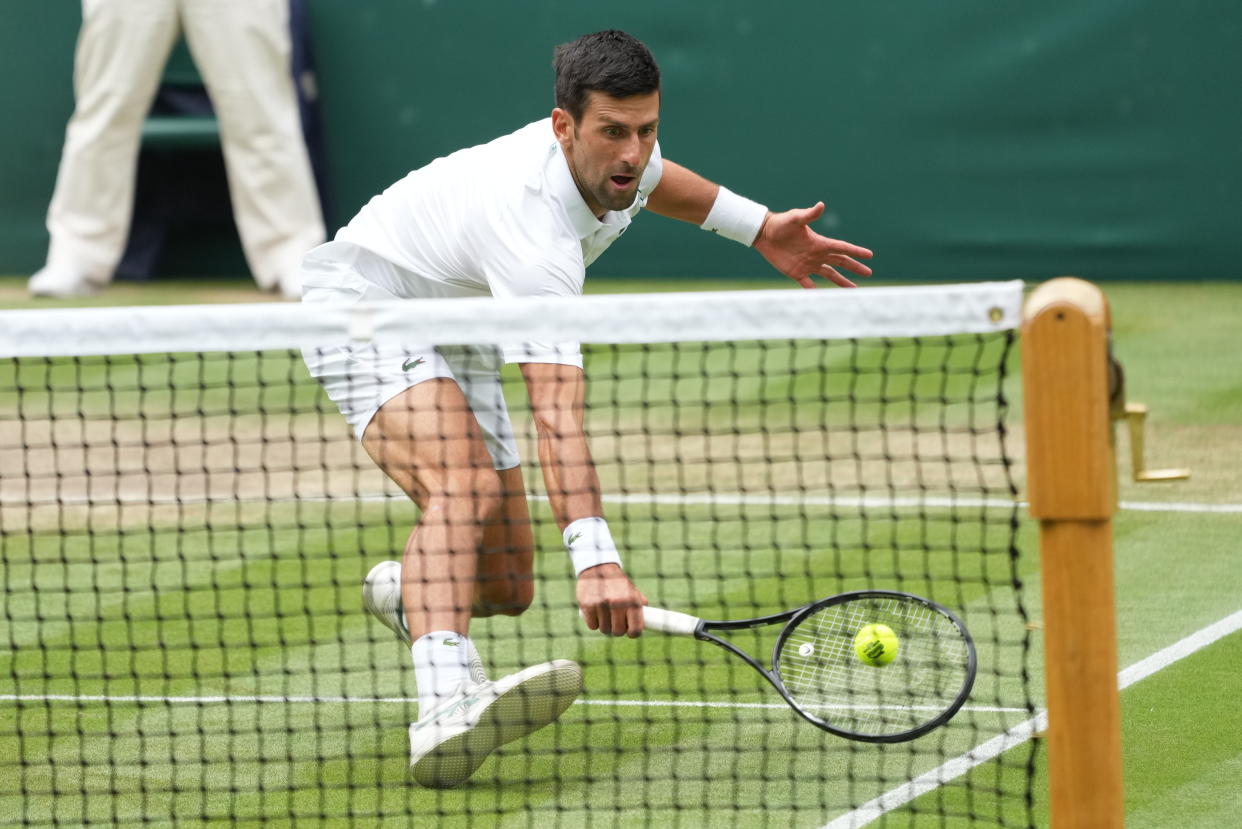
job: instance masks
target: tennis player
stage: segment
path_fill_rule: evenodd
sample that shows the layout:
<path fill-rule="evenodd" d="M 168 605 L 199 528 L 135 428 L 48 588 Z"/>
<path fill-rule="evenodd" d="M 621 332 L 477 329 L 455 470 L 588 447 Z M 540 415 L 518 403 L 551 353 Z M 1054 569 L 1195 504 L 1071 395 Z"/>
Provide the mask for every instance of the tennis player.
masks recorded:
<path fill-rule="evenodd" d="M 581 691 L 581 670 L 572 660 L 554 660 L 490 682 L 468 633 L 472 617 L 521 614 L 533 601 L 533 536 L 516 445 L 497 373 L 504 362 L 518 363 L 530 396 L 547 492 L 577 578 L 576 597 L 588 627 L 613 635 L 639 636 L 646 597 L 628 579 L 602 510 L 600 486 L 583 430 L 583 369 L 577 343 L 529 343 L 517 348 L 447 347 L 413 343 L 395 349 L 377 345 L 306 351 L 307 364 L 352 426 L 370 456 L 422 509 L 400 562 L 382 562 L 369 573 L 363 589 L 365 607 L 410 645 L 419 697 L 419 720 L 410 726 L 411 766 L 417 782 L 437 788 L 466 781 L 493 749 L 553 722 Z M 307 254 L 303 267 L 304 302 L 331 303 L 441 297 L 579 295 L 587 267 L 619 237 L 642 209 L 695 224 L 757 250 L 777 269 L 809 289 L 815 276 L 852 288 L 840 268 L 866 277 L 869 250 L 821 236 L 809 228 L 824 206 L 774 213 L 662 157 L 658 140 L 661 74 L 648 48 L 630 35 L 614 30 L 586 35 L 555 50 L 555 107 L 550 116 L 480 146 L 459 151 L 412 172 L 370 201 L 334 239 Z"/>

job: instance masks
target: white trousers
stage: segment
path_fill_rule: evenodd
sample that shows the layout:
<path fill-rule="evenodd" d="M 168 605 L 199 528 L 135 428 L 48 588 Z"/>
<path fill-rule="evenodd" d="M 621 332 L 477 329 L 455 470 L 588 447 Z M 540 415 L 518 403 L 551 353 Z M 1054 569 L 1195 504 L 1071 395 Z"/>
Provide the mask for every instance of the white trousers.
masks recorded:
<path fill-rule="evenodd" d="M 50 242 L 47 264 L 71 269 L 98 285 L 110 281 L 125 248 L 131 217 L 141 127 L 159 86 L 167 59 L 182 32 L 217 113 L 234 215 L 248 263 L 256 282 L 265 289 L 277 288 L 282 273 L 297 272 L 302 254 L 324 241 L 324 227 L 303 134 L 290 69 L 291 46 L 287 0 L 82 0 L 83 18 L 75 55 L 75 109 L 69 123 L 48 219 Z"/>

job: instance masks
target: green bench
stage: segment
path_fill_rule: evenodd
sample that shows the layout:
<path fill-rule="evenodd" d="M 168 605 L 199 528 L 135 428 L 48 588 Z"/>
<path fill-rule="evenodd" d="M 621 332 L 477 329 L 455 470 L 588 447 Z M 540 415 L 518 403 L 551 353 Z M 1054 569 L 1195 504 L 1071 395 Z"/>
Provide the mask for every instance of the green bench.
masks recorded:
<path fill-rule="evenodd" d="M 150 114 L 144 122 L 141 133 L 141 145 L 144 149 L 177 150 L 209 149 L 221 146 L 218 121 L 214 115 L 184 114 Z M 166 65 L 162 85 L 188 88 L 201 88 L 203 84 L 184 40 L 180 40 L 174 49 Z"/>

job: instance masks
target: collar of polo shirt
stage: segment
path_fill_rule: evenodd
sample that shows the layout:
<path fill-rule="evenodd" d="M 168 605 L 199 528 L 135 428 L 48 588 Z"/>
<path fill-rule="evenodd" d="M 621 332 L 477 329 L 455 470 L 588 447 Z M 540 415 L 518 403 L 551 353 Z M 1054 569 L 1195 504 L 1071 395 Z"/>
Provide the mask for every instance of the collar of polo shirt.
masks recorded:
<path fill-rule="evenodd" d="M 577 186 L 564 153 L 559 144 L 554 143 L 550 151 L 551 155 L 546 166 L 547 180 L 552 193 L 563 206 L 579 239 L 585 239 L 609 224 L 616 224 L 616 211 L 607 212 L 603 221 L 599 220 L 590 210 Z M 624 223 L 628 224 L 628 214 Z"/>

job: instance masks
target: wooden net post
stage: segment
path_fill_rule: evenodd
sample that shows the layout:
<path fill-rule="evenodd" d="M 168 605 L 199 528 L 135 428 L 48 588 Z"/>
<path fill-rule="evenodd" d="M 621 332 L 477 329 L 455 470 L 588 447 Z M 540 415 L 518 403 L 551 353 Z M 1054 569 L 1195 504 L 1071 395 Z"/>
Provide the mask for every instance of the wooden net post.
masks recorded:
<path fill-rule="evenodd" d="M 1112 517 L 1116 502 L 1116 472 L 1110 415 L 1109 313 L 1103 294 L 1090 283 L 1067 277 L 1047 281 L 1030 296 L 1025 306 L 1021 340 L 1030 512 L 1040 523 L 1048 717 L 1048 757 L 1052 827 L 1058 828 L 1107 829 L 1124 826 L 1113 574 Z"/>

